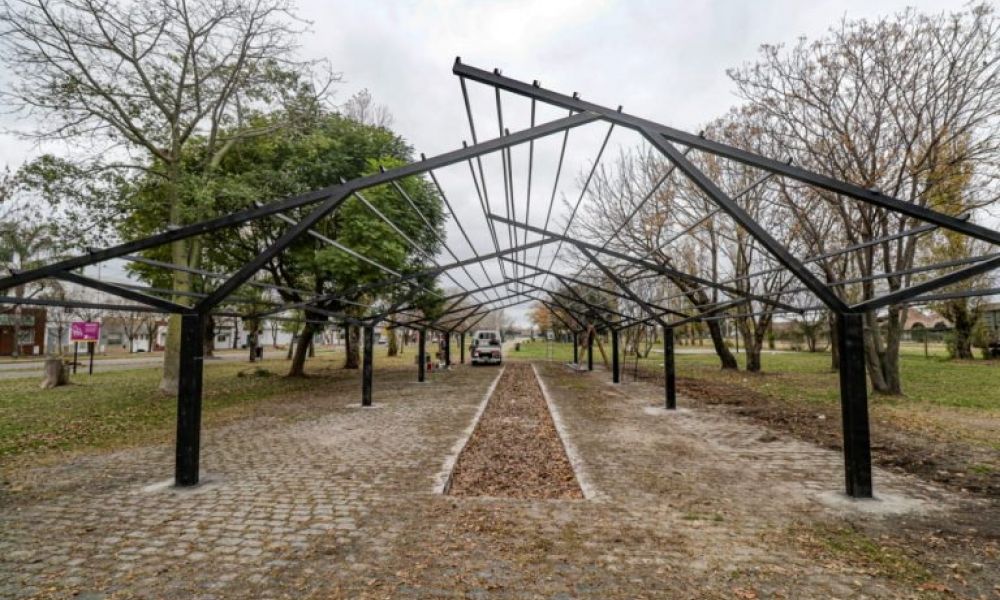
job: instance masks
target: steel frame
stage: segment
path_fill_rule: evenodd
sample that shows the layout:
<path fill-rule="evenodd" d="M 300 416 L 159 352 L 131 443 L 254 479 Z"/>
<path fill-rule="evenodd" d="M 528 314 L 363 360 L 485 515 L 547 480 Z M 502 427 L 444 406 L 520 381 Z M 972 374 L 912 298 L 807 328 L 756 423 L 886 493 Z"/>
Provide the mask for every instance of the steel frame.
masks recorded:
<path fill-rule="evenodd" d="M 822 281 L 807 265 L 882 242 L 943 228 L 1000 246 L 1000 232 L 870 190 L 633 115 L 558 92 L 464 64 L 457 58 L 452 70 L 459 79 L 473 143 L 460 149 L 309 192 L 101 249 L 0 278 L 0 293 L 49 277 L 104 292 L 138 305 L 0 295 L 0 303 L 181 314 L 181 337 L 175 482 L 184 486 L 198 483 L 204 320 L 210 315 L 234 315 L 219 309 L 244 285 L 299 294 L 309 299 L 272 305 L 249 316 L 263 318 L 301 307 L 314 322 L 333 319 L 363 327 L 362 406 L 372 405 L 374 328 L 382 321 L 419 330 L 418 380 L 423 382 L 427 330 L 440 330 L 445 361 L 450 364 L 451 336 L 459 331 L 461 363 L 464 359 L 466 334 L 492 311 L 528 302 L 542 302 L 574 335 L 574 362 L 578 362 L 579 334 L 586 334 L 588 371 L 593 369 L 594 321 L 611 331 L 614 382 L 620 382 L 618 351 L 620 329 L 650 322 L 662 327 L 664 342 L 665 408 L 676 408 L 674 329 L 688 322 L 724 318 L 732 308 L 754 301 L 773 311 L 811 311 L 779 301 L 799 288 L 761 296 L 730 286 L 735 282 L 785 269 L 836 316 L 840 329 L 839 348 L 843 363 L 840 373 L 846 491 L 855 498 L 872 497 L 871 463 L 862 316 L 881 307 L 998 293 L 1000 288 L 931 293 L 1000 267 L 1000 256 L 992 255 L 926 266 L 864 279 L 868 280 L 956 266 L 960 268 L 905 288 L 849 305 L 834 288 L 856 281 Z M 652 261 L 649 255 L 637 257 L 607 248 L 621 226 L 600 246 L 569 237 L 570 228 L 616 126 L 633 131 L 664 155 L 671 168 L 627 216 L 630 221 L 663 182 L 677 171 L 716 206 L 699 223 L 722 211 L 760 243 L 780 266 L 725 281 L 713 281 Z M 740 206 L 687 157 L 693 151 L 708 153 L 761 170 L 764 174 L 751 188 L 773 177 L 782 177 L 923 221 L 923 225 L 882 238 L 800 260 Z M 390 277 L 333 294 L 318 294 L 253 280 L 256 273 L 303 235 L 310 235 L 386 272 Z M 282 219 L 289 226 L 261 252 L 232 274 L 221 274 L 152 260 L 135 254 L 148 249 L 268 217 Z M 358 198 L 433 266 L 401 273 L 318 233 L 311 228 L 337 211 L 347 197 Z M 208 292 L 173 293 L 170 300 L 155 295 L 172 291 L 100 281 L 78 273 L 79 269 L 118 257 L 223 281 Z M 609 127 L 561 234 L 549 229 L 571 129 L 599 122 Z M 470 239 L 433 171 L 460 163 L 467 163 L 494 250 L 481 254 Z M 687 313 L 657 304 L 667 299 L 646 301 L 633 291 L 623 270 L 676 278 L 727 295 L 728 299 Z M 391 184 L 438 239 L 453 261 L 443 265 L 361 195 L 362 190 Z M 399 183 L 402 178 L 429 175 L 474 255 L 463 260 L 437 233 Z M 530 225 L 535 140 L 560 133 L 563 138 L 551 196 L 543 227 Z M 482 83 L 495 89 L 499 137 L 479 141 L 466 81 Z M 570 276 L 554 268 L 564 245 L 573 246 L 617 288 L 612 290 L 580 278 L 582 268 Z M 523 219 L 517 218 L 512 146 L 529 143 L 527 206 Z M 504 125 L 501 91 L 531 100 L 531 127 L 511 133 Z M 499 214 L 489 196 L 482 156 L 499 151 L 502 163 L 505 214 Z M 636 318 L 586 300 L 570 284 L 587 286 L 609 298 L 625 299 L 637 305 L 647 317 Z M 420 290 L 437 294 L 446 305 L 438 317 L 414 316 L 413 294 Z M 384 310 L 355 301 L 406 284 L 411 291 Z M 535 123 L 537 102 L 567 110 L 569 115 L 539 125 Z M 448 276 L 461 291 L 443 296 L 419 282 Z M 361 318 L 330 310 L 338 301 L 368 307 Z M 554 242 L 557 247 L 547 268 L 539 267 L 543 247 Z M 471 290 L 459 283 L 449 271 L 460 268 L 473 284 Z M 484 265 L 493 260 L 500 266 L 501 281 L 495 282 Z M 468 266 L 479 266 L 489 284 L 478 286 Z M 563 283 L 570 295 L 545 287 L 550 276 Z M 497 223 L 507 227 L 507 246 L 500 244 Z M 287 212 L 308 207 L 310 212 L 296 221 Z M 689 226 L 667 243 L 693 231 Z M 462 302 L 478 296 L 482 298 L 467 306 Z M 191 297 L 192 307 L 176 300 Z M 536 250 L 533 266 L 528 252 Z M 530 280 L 543 276 L 541 286 Z M 540 237 L 529 243 L 529 232 Z"/>

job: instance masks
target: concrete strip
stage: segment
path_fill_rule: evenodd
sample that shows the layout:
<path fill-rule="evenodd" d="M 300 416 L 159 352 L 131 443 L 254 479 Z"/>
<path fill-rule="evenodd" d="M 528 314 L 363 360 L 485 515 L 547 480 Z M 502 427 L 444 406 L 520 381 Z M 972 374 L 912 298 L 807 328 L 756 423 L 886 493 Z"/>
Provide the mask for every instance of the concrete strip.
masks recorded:
<path fill-rule="evenodd" d="M 588 477 L 583 460 L 569 436 L 568 431 L 563 421 L 561 414 L 552 399 L 548 389 L 544 381 L 538 373 L 536 365 L 532 364 L 532 369 L 537 380 L 556 429 L 571 465 L 574 471 L 582 492 L 585 499 L 590 500 L 596 497 L 597 491 Z"/>

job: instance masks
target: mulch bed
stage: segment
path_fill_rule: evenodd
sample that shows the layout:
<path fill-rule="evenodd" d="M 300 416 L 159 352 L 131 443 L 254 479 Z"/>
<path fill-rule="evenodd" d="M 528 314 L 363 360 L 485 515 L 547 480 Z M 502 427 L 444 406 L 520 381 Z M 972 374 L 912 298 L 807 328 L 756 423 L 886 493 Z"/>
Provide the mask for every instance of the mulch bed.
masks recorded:
<path fill-rule="evenodd" d="M 507 366 L 472 436 L 456 462 L 448 493 L 455 496 L 483 496 L 528 499 L 582 499 L 581 490 L 549 412 L 538 382 L 530 365 L 514 363 Z"/>

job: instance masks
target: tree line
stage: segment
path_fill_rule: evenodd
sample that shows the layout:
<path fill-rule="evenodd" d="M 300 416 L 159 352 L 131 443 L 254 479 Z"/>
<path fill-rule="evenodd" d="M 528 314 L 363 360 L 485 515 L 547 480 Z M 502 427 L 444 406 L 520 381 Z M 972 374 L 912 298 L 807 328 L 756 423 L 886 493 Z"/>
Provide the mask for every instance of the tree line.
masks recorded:
<path fill-rule="evenodd" d="M 44 226 L 59 248 L 35 254 L 35 259 L 142 237 L 271 200 L 328 186 L 412 160 L 412 148 L 389 128 L 392 114 L 365 89 L 338 107 L 332 97 L 340 78 L 325 61 L 302 59 L 296 44 L 306 26 L 288 0 L 107 2 L 83 0 L 4 0 L 0 6 L 0 47 L 13 83 L 0 93 L 7 107 L 20 113 L 32 128 L 21 132 L 38 140 L 66 142 L 72 153 L 43 156 L 22 167 L 16 175 L 18 190 L 48 204 Z M 436 251 L 445 218 L 437 190 L 425 179 L 416 177 L 348 199 L 337 212 L 266 264 L 263 273 L 231 297 L 221 309 L 245 317 L 253 337 L 263 326 L 254 316 L 280 302 L 299 303 L 321 296 L 331 298 L 287 315 L 301 323 L 289 375 L 302 375 L 312 336 L 326 325 L 330 312 L 361 316 L 371 304 L 400 302 L 403 292 L 347 293 L 354 288 L 386 277 L 386 273 L 419 271 Z M 289 224 L 276 216 L 147 251 L 127 266 L 130 273 L 152 287 L 171 290 L 174 302 L 190 305 L 278 238 Z M 160 389 L 171 394 L 178 388 L 180 317 L 170 319 Z M 433 280 L 422 280 L 405 298 L 431 314 L 440 295 Z M 349 326 L 347 367 L 358 366 L 358 326 Z M 370 207 L 387 216 L 428 254 L 409 247 Z M 24 228 L 42 220 L 8 219 L 5 226 Z M 216 323 L 210 317 L 205 325 L 208 340 Z M 357 260 L 344 247 L 380 264 Z M 290 211 L 284 218 L 298 220 L 301 211 Z"/>
<path fill-rule="evenodd" d="M 792 164 L 950 215 L 988 224 L 997 202 L 996 170 L 1000 153 L 1000 36 L 994 7 L 984 2 L 954 13 L 924 14 L 911 10 L 875 20 L 844 20 L 817 40 L 802 39 L 791 46 L 764 45 L 756 59 L 727 71 L 742 103 L 703 127 L 702 136 Z M 748 371 L 760 371 L 760 355 L 772 323 L 784 311 L 768 300 L 815 308 L 799 319 L 814 328 L 818 316 L 827 315 L 834 370 L 838 367 L 836 320 L 754 238 L 732 220 L 655 150 L 645 146 L 625 150 L 598 168 L 573 233 L 581 239 L 608 240 L 608 248 L 640 256 L 664 266 L 726 284 L 756 298 L 728 308 L 723 316 L 735 320 L 745 344 Z M 931 227 L 910 217 L 778 177 L 747 165 L 690 149 L 686 156 L 847 303 L 852 304 L 907 287 L 951 270 L 929 266 L 984 256 L 996 249 L 955 233 Z M 867 372 L 875 391 L 902 394 L 898 356 L 907 312 L 902 304 L 864 314 Z M 728 300 L 716 290 L 622 264 L 619 269 L 643 300 L 679 310 L 688 306 L 711 312 Z M 935 303 L 934 307 L 954 324 L 953 352 L 958 358 L 971 358 L 972 331 L 983 301 L 967 298 Z M 725 343 L 719 318 L 704 321 L 723 369 L 737 369 L 739 364 Z M 948 288 L 954 290 L 988 288 L 988 274 Z M 644 317 L 636 302 L 615 300 L 615 311 Z M 592 268 L 589 277 L 610 289 L 615 287 Z M 567 297 L 584 290 L 582 286 L 564 285 Z M 586 267 L 585 257 L 577 256 L 581 270 Z"/>

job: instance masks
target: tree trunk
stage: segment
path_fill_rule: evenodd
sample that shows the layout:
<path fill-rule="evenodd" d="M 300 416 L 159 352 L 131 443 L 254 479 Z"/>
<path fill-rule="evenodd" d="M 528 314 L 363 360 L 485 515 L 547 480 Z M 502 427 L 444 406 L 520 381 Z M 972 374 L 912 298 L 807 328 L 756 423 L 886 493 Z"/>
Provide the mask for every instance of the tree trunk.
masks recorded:
<path fill-rule="evenodd" d="M 177 395 L 180 366 L 179 361 L 180 338 L 181 334 L 180 327 L 181 315 L 173 314 L 168 317 L 167 330 L 164 351 L 163 370 L 159 390 L 165 394 Z"/>
<path fill-rule="evenodd" d="M 292 361 L 288 375 L 290 377 L 304 377 L 304 366 L 311 340 L 315 332 L 315 325 L 307 322 L 304 326 L 295 346 Z"/>
<path fill-rule="evenodd" d="M 887 333 L 884 342 L 878 326 L 877 318 L 874 312 L 865 312 L 865 355 L 867 371 L 874 390 L 879 393 L 890 395 L 898 395 L 902 393 L 899 372 L 898 358 L 900 325 L 898 308 L 890 308 L 886 323 Z"/>
<path fill-rule="evenodd" d="M 760 372 L 761 368 L 761 354 L 764 336 L 762 331 L 757 331 L 755 327 L 751 329 L 751 318 L 746 317 L 739 319 L 739 329 L 742 334 L 745 346 L 746 362 L 746 371 L 751 372 Z"/>
<path fill-rule="evenodd" d="M 388 336 L 387 345 L 388 346 L 387 353 L 388 357 L 393 357 L 399 355 L 399 348 L 396 329 L 394 328 L 385 328 Z"/>
<path fill-rule="evenodd" d="M 888 385 L 888 395 L 902 395 L 901 378 L 899 364 L 899 352 L 903 329 L 905 324 L 905 316 L 901 319 L 899 307 L 890 307 L 888 312 L 886 342 L 885 350 L 882 356 L 882 366 Z"/>
<path fill-rule="evenodd" d="M 50 357 L 45 360 L 44 367 L 44 379 L 40 387 L 43 389 L 48 389 L 68 384 L 68 372 L 63 363 L 62 359 L 57 357 Z"/>
<path fill-rule="evenodd" d="M 952 358 L 973 360 L 972 344 L 973 330 L 979 317 L 979 311 L 969 311 L 967 299 L 958 299 L 946 302 L 941 311 L 944 316 L 952 321 L 954 327 L 952 343 L 948 346 Z"/>
<path fill-rule="evenodd" d="M 347 369 L 358 369 L 360 364 L 359 345 L 360 347 L 360 328 L 356 325 L 349 325 L 347 328 L 347 334 L 345 337 L 346 350 L 344 368 Z"/>
<path fill-rule="evenodd" d="M 733 354 L 726 345 L 721 330 L 720 322 L 716 320 L 712 320 L 707 322 L 710 334 L 716 353 L 720 359 L 721 369 L 725 369 L 738 370 L 738 362 Z"/>
<path fill-rule="evenodd" d="M 205 358 L 214 357 L 215 325 L 214 318 L 209 314 L 204 320 L 203 348 L 204 348 L 203 354 Z"/>
<path fill-rule="evenodd" d="M 162 376 L 159 389 L 163 393 L 176 395 L 178 388 L 180 366 L 181 316 L 173 313 L 168 320 L 168 330 L 166 338 Z M 178 226 L 183 224 L 182 209 L 178 184 L 180 179 L 180 166 L 175 162 L 166 164 L 166 179 L 164 189 L 165 199 L 169 206 L 169 224 Z M 171 262 L 182 267 L 189 266 L 189 245 L 187 240 L 178 240 L 170 243 Z M 191 274 L 185 271 L 175 270 L 172 275 L 172 289 L 181 292 L 191 291 Z M 187 297 L 178 295 L 173 297 L 174 302 L 186 305 L 190 302 Z"/>

